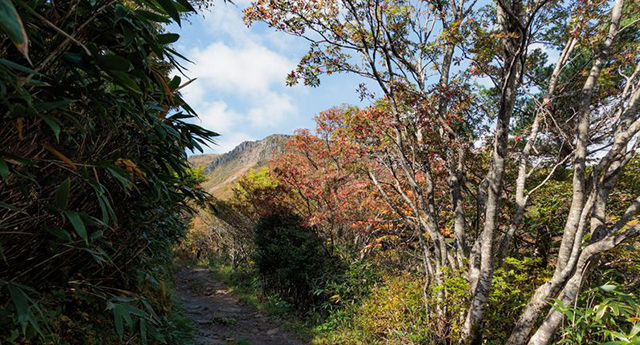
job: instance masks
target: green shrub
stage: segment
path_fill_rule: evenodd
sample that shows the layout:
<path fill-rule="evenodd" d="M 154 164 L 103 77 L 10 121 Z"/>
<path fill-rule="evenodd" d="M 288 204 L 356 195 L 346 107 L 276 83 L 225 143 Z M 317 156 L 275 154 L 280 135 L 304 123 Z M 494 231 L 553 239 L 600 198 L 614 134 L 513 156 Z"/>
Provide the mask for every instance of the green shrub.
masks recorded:
<path fill-rule="evenodd" d="M 326 272 L 332 268 L 331 259 L 322 246 L 322 241 L 312 229 L 303 225 L 300 217 L 292 214 L 275 214 L 261 218 L 256 228 L 255 237 L 256 250 L 254 254 L 255 266 L 262 280 L 265 293 L 278 295 L 302 312 L 318 301 L 318 294 L 314 294 L 314 287 L 321 282 Z"/>
<path fill-rule="evenodd" d="M 608 283 L 599 287 L 591 288 L 582 295 L 579 305 L 573 306 L 568 306 L 557 300 L 553 307 L 563 313 L 566 317 L 565 325 L 559 338 L 558 344 L 601 344 L 606 343 L 612 345 L 640 344 L 640 298 L 637 294 L 624 292 L 622 287 L 614 283 Z"/>
<path fill-rule="evenodd" d="M 520 260 L 515 258 L 506 258 L 502 267 L 495 270 L 493 278 L 492 289 L 489 299 L 490 301 L 485 330 L 485 335 L 488 344 L 504 344 L 511 332 L 512 328 L 520 313 L 537 287 L 542 284 L 544 279 L 549 276 L 550 272 L 543 269 L 541 259 L 537 258 L 526 257 Z"/>
<path fill-rule="evenodd" d="M 409 273 L 403 272 L 397 272 L 393 274 L 385 275 L 383 284 L 374 287 L 368 297 L 363 300 L 361 306 L 355 310 L 356 314 L 354 322 L 354 327 L 362 332 L 364 343 L 399 344 L 428 344 L 433 335 L 427 324 L 423 294 L 424 281 Z"/>
<path fill-rule="evenodd" d="M 381 280 L 376 268 L 372 263 L 365 260 L 358 259 L 341 265 L 328 272 L 323 279 L 322 284 L 315 289 L 314 294 L 325 296 L 324 301 L 321 306 L 323 311 L 328 311 L 339 310 L 351 307 L 355 304 L 357 304 L 369 294 L 371 288 Z"/>

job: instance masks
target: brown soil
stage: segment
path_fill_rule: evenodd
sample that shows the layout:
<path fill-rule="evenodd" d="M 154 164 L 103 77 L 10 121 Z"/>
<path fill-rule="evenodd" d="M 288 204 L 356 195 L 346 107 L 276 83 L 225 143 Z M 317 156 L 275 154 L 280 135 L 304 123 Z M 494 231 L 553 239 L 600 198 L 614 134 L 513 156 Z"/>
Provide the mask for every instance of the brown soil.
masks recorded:
<path fill-rule="evenodd" d="M 199 268 L 182 268 L 176 276 L 178 297 L 179 297 L 185 310 L 186 315 L 193 320 L 196 331 L 195 341 L 199 345 L 220 345 L 224 344 L 245 345 L 300 345 L 304 344 L 285 331 L 271 319 L 249 306 L 244 305 L 231 294 L 223 283 L 213 279 L 207 269 Z"/>

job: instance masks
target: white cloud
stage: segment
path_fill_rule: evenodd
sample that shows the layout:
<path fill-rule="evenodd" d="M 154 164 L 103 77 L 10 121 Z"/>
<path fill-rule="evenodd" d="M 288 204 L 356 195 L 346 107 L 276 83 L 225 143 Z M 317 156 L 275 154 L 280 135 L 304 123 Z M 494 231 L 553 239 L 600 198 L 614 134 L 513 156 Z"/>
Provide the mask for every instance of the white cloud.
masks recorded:
<path fill-rule="evenodd" d="M 296 115 L 296 108 L 293 104 L 290 97 L 286 94 L 272 93 L 267 93 L 261 100 L 259 104 L 249 109 L 247 116 L 249 122 L 253 127 L 260 128 L 268 127 L 271 128 L 282 124 L 287 117 Z"/>
<path fill-rule="evenodd" d="M 214 37 L 228 36 L 235 40 L 255 40 L 255 34 L 248 30 L 242 18 L 243 17 L 242 10 L 250 4 L 250 1 L 243 2 L 241 1 L 234 1 L 236 5 L 226 4 L 220 4 L 215 6 L 208 12 L 204 14 L 204 28 L 208 34 L 214 35 Z"/>
<path fill-rule="evenodd" d="M 189 105 L 194 106 L 199 103 L 202 102 L 205 94 L 204 88 L 199 85 L 199 80 L 195 80 L 190 84 L 182 89 L 180 91 L 184 99 Z M 184 77 L 174 72 L 174 75 L 177 75 L 184 79 Z M 186 82 L 186 80 L 183 80 L 182 83 Z"/>
<path fill-rule="evenodd" d="M 242 115 L 232 109 L 230 109 L 226 103 L 221 101 L 214 102 L 206 102 L 198 104 L 198 108 L 202 110 L 198 112 L 200 120 L 200 125 L 206 128 L 219 133 L 224 133 L 231 129 L 242 119 Z"/>
<path fill-rule="evenodd" d="M 241 10 L 250 4 L 250 0 L 234 0 L 237 6 L 221 3 L 213 7 L 210 12 L 205 13 L 204 19 L 199 18 L 196 31 L 189 31 L 188 38 L 180 44 L 185 44 L 187 56 L 194 63 L 186 65 L 188 77 L 198 79 L 182 90 L 183 97 L 200 116 L 200 125 L 221 134 L 208 151 L 222 153 L 230 150 L 242 141 L 260 139 L 255 138 L 266 133 L 280 132 L 276 129 L 294 120 L 298 113 L 295 97 L 289 95 L 302 93 L 298 88 L 292 89 L 285 86 L 285 76 L 296 66 L 299 53 L 306 44 L 283 33 L 278 33 L 263 26 L 247 28 L 242 19 Z"/>
<path fill-rule="evenodd" d="M 201 50 L 195 50 L 191 52 L 190 57 L 194 63 L 188 74 L 192 77 L 197 77 L 199 86 L 215 91 L 227 93 L 238 93 L 248 95 L 267 92 L 271 86 L 282 86 L 287 72 L 293 69 L 294 63 L 287 58 L 263 46 L 252 43 L 238 47 L 232 47 L 222 42 L 216 42 Z"/>

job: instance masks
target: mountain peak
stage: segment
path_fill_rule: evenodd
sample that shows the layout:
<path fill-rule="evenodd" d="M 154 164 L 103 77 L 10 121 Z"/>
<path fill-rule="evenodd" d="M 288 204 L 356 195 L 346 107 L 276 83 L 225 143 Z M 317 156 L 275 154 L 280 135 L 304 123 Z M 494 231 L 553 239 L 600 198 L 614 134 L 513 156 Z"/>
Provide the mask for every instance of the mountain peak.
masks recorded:
<path fill-rule="evenodd" d="M 231 196 L 232 188 L 235 184 L 236 180 L 250 170 L 266 166 L 271 158 L 276 154 L 284 151 L 284 144 L 290 139 L 291 135 L 277 134 L 272 134 L 261 140 L 253 141 L 244 141 L 227 153 L 216 155 L 200 155 L 191 157 L 190 162 L 195 166 L 200 167 L 204 167 L 204 173 L 207 180 L 203 185 L 204 188 L 215 196 L 223 199 Z"/>

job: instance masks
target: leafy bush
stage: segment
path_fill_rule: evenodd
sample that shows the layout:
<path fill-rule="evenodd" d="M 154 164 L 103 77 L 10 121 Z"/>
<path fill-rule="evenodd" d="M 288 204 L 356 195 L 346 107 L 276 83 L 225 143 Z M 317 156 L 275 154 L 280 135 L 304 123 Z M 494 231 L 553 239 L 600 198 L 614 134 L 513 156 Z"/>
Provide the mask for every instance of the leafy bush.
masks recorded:
<path fill-rule="evenodd" d="M 313 229 L 303 225 L 300 217 L 292 214 L 275 214 L 261 218 L 256 228 L 255 239 L 256 250 L 254 256 L 255 266 L 262 280 L 264 291 L 270 294 L 278 294 L 299 310 L 305 310 L 318 300 L 314 294 L 314 286 L 321 281 L 327 270 L 332 269 L 331 259 L 323 248 L 321 239 L 314 233 Z"/>
<path fill-rule="evenodd" d="M 398 272 L 392 275 L 385 275 L 383 284 L 373 288 L 368 297 L 363 300 L 361 305 L 356 311 L 354 327 L 362 332 L 364 343 L 399 344 L 427 344 L 432 338 L 432 331 L 426 327 L 427 323 L 423 296 L 424 282 L 409 273 Z"/>
<path fill-rule="evenodd" d="M 509 257 L 505 259 L 503 266 L 495 271 L 493 278 L 492 290 L 490 297 L 490 306 L 487 317 L 486 326 L 486 338 L 488 344 L 504 344 L 506 341 L 519 314 L 537 286 L 543 282 L 545 278 L 549 276 L 551 272 L 545 271 L 542 267 L 542 259 L 538 258 L 525 257 L 521 260 Z"/>
<path fill-rule="evenodd" d="M 566 318 L 566 324 L 560 337 L 559 344 L 601 344 L 606 342 L 610 345 L 640 344 L 640 299 L 636 294 L 623 292 L 620 286 L 611 283 L 590 289 L 583 295 L 584 306 L 568 306 L 559 301 L 554 304 L 554 308 L 562 312 Z"/>
<path fill-rule="evenodd" d="M 188 172 L 187 152 L 199 149 L 216 134 L 190 123 L 196 115 L 180 95 L 179 90 L 184 84 L 180 77 L 169 78 L 169 70 L 180 67 L 178 60 L 182 57 L 171 46 L 180 36 L 164 32 L 160 24 L 176 21 L 193 10 L 186 0 L 154 2 L 140 0 L 52 1 L 18 1 L 13 19 L 2 18 L 2 30 L 18 29 L 19 37 L 0 35 L 0 113 L 3 125 L 0 129 L 0 258 L 0 342 L 122 343 L 138 337 L 143 344 L 149 337 L 159 342 L 173 341 L 161 333 L 170 329 L 169 318 L 173 312 L 168 285 L 171 246 L 185 233 L 185 218 L 193 200 L 205 201 L 207 195 L 197 188 L 197 180 Z M 12 4 L 7 0 L 0 0 L 3 10 Z"/>
<path fill-rule="evenodd" d="M 371 288 L 381 280 L 376 267 L 370 262 L 359 259 L 343 265 L 344 267 L 337 268 L 331 271 L 329 276 L 326 276 L 323 283 L 323 287 L 318 287 L 313 294 L 326 296 L 325 300 L 322 305 L 322 309 L 332 311 L 346 308 L 350 308 L 357 304 L 369 294 Z"/>

